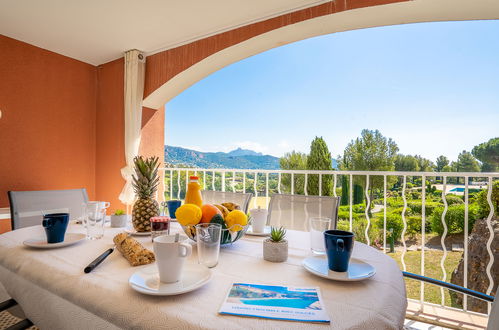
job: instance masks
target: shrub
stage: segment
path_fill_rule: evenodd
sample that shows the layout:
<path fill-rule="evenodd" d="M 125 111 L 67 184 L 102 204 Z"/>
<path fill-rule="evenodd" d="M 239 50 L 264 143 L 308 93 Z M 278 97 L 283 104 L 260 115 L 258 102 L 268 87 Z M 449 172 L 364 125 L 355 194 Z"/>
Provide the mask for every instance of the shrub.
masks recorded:
<path fill-rule="evenodd" d="M 338 212 L 338 219 L 341 220 L 345 220 L 349 221 L 350 217 L 350 215 L 349 210 L 345 211 L 340 209 Z M 361 216 L 362 218 L 362 214 L 360 214 L 352 212 L 352 220 L 358 220 Z"/>
<path fill-rule="evenodd" d="M 460 204 L 464 204 L 462 197 L 456 195 L 450 194 L 445 196 L 447 203 L 450 207 L 450 205 Z"/>
<path fill-rule="evenodd" d="M 460 233 L 464 232 L 464 214 L 465 204 L 455 204 L 449 206 L 445 217 L 445 221 L 447 225 L 449 234 L 454 233 Z M 431 226 L 431 230 L 442 236 L 444 230 L 441 218 L 443 213 L 444 207 L 437 207 L 429 218 Z M 476 220 L 480 218 L 479 209 L 478 205 L 474 204 L 469 204 L 468 211 L 468 228 L 470 233 Z"/>
<path fill-rule="evenodd" d="M 486 189 L 476 193 L 474 200 L 477 202 L 479 209 L 479 214 L 480 218 L 487 218 L 490 212 L 490 208 L 487 199 L 487 195 L 488 191 Z M 493 184 L 491 199 L 495 211 L 495 215 L 499 215 L 499 181 L 495 181 Z"/>
<path fill-rule="evenodd" d="M 408 207 L 412 212 L 413 214 L 417 214 L 421 215 L 422 213 L 422 200 L 415 200 L 417 201 L 412 201 L 408 202 Z M 437 207 L 442 206 L 442 204 L 437 202 L 427 201 L 426 201 L 425 205 L 426 217 L 430 216 Z"/>
<path fill-rule="evenodd" d="M 389 212 L 391 213 L 387 213 L 386 222 L 387 238 L 388 238 L 390 234 L 389 233 L 390 228 L 393 228 L 393 234 L 395 238 L 395 241 L 400 240 L 403 227 L 403 225 L 401 215 L 393 212 Z M 377 228 L 381 230 L 382 232 L 384 223 L 383 218 L 380 218 L 376 223 Z"/>
<path fill-rule="evenodd" d="M 367 241 L 365 235 L 365 231 L 367 224 L 367 220 L 363 218 L 361 219 L 357 219 L 352 222 L 352 231 L 355 236 L 355 240 L 367 244 Z M 371 225 L 368 232 L 368 236 L 370 240 L 372 246 L 376 241 L 380 242 L 383 238 L 383 227 L 379 228 L 376 221 L 376 218 L 371 218 Z M 337 225 L 337 229 L 341 230 L 350 231 L 350 225 L 349 221 L 343 220 L 339 220 Z"/>

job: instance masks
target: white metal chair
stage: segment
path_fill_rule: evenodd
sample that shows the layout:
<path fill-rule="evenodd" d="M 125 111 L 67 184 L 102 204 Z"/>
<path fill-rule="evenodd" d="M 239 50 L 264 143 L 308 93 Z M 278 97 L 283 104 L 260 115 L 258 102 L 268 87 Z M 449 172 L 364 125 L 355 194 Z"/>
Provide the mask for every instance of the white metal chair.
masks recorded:
<path fill-rule="evenodd" d="M 249 203 L 254 194 L 250 193 L 226 192 L 219 191 L 203 190 L 202 193 L 203 203 L 208 204 L 218 204 L 226 202 L 232 202 L 240 205 L 242 211 L 247 212 L 248 210 Z"/>
<path fill-rule="evenodd" d="M 41 224 L 43 213 L 69 213 L 71 220 L 81 218 L 83 209 L 82 204 L 88 202 L 88 196 L 86 191 L 83 187 L 82 189 L 60 190 L 34 191 L 9 191 L 8 193 L 10 204 L 11 212 L 12 230 Z"/>
<path fill-rule="evenodd" d="M 273 226 L 284 226 L 285 228 L 293 230 L 308 231 L 308 219 L 311 217 L 324 217 L 332 219 L 331 229 L 336 229 L 337 220 L 340 201 L 340 197 L 317 196 L 293 195 L 289 194 L 273 194 L 271 198 L 268 211 L 267 224 Z"/>

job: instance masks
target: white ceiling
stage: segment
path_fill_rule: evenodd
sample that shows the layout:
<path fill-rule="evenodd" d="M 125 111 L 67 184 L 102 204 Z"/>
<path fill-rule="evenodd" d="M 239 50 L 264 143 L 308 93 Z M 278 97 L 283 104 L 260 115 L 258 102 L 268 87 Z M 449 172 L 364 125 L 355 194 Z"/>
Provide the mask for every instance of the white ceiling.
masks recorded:
<path fill-rule="evenodd" d="M 22 41 L 95 65 L 101 64 L 120 57 L 127 49 L 137 49 L 150 53 L 178 46 L 222 31 L 321 3 L 326 0 L 145 0 L 141 1 L 135 0 L 1 0 L 0 5 L 0 34 Z"/>

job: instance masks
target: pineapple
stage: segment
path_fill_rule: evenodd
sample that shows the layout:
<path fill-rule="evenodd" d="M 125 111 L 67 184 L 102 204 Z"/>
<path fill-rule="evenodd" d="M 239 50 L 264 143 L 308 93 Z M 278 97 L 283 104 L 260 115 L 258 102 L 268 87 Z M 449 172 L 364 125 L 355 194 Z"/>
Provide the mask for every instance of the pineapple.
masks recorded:
<path fill-rule="evenodd" d="M 135 173 L 132 184 L 137 198 L 132 210 L 132 220 L 134 228 L 138 232 L 146 232 L 151 230 L 150 218 L 159 215 L 159 204 L 153 197 L 157 189 L 159 182 L 158 172 L 159 162 L 159 157 L 151 157 L 144 160 L 142 156 L 134 157 Z"/>

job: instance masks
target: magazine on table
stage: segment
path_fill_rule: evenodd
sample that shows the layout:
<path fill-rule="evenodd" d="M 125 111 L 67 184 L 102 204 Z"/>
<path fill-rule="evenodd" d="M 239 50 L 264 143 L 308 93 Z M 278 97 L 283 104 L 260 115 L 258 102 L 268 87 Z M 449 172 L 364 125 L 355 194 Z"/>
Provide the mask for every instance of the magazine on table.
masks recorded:
<path fill-rule="evenodd" d="M 318 287 L 304 287 L 282 286 L 239 283 L 233 283 L 225 300 L 220 309 L 219 313 L 224 314 L 286 320 L 294 321 L 313 322 L 329 323 L 330 319 L 327 313 Z"/>

